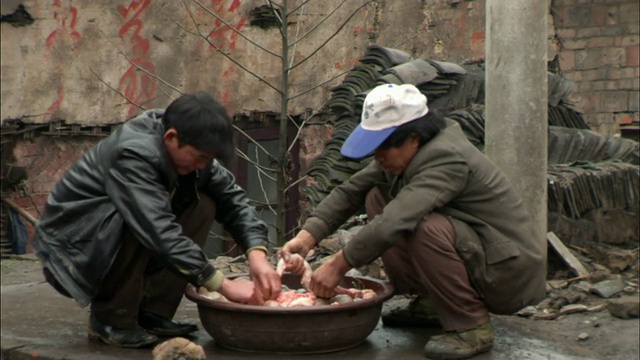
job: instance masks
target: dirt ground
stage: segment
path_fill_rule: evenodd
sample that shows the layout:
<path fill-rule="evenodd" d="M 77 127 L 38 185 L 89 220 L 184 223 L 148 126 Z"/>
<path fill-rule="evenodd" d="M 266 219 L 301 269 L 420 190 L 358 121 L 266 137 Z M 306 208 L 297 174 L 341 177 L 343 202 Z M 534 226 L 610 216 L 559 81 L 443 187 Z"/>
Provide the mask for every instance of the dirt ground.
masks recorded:
<path fill-rule="evenodd" d="M 537 338 L 561 343 L 562 347 L 570 349 L 577 355 L 584 354 L 586 358 L 592 358 L 593 354 L 597 355 L 599 359 L 620 360 L 627 360 L 640 359 L 639 319 L 621 319 L 611 316 L 607 309 L 594 312 L 575 313 L 561 316 L 553 320 L 536 320 L 530 317 L 493 315 L 492 318 L 509 324 L 513 328 Z M 396 296 L 387 302 L 384 306 L 393 306 L 400 305 L 408 301 L 404 296 Z M 595 297 L 584 303 L 599 304 L 603 301 Z M 581 334 L 587 334 L 587 338 L 581 339 Z M 500 341 L 498 333 L 495 341 Z"/>
<path fill-rule="evenodd" d="M 558 342 L 578 355 L 582 353 L 589 354 L 588 358 L 592 358 L 594 354 L 599 358 L 609 360 L 618 359 L 623 360 L 639 358 L 640 350 L 640 323 L 638 318 L 622 319 L 612 316 L 603 305 L 608 301 L 592 293 L 579 302 L 584 305 L 595 310 L 562 315 L 552 320 L 543 320 L 535 319 L 531 316 L 493 316 L 494 320 L 509 323 L 510 327 L 517 329 L 521 332 L 541 339 Z M 32 255 L 24 255 L 5 258 L 0 261 L 1 269 L 1 286 L 19 284 L 31 281 L 40 274 L 40 262 Z M 406 296 L 395 296 L 384 305 L 393 306 L 409 301 Z M 635 286 L 635 293 L 626 295 L 638 297 L 638 291 Z M 501 341 L 498 333 L 496 341 Z"/>

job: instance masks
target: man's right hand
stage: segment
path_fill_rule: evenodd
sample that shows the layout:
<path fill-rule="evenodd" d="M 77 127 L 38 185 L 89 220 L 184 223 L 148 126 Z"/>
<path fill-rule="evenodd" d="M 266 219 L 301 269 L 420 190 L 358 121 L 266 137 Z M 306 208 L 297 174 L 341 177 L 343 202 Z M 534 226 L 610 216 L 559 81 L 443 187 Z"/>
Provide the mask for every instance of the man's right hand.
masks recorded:
<path fill-rule="evenodd" d="M 255 285 L 253 281 L 235 281 L 225 278 L 222 283 L 221 287 L 217 291 L 232 302 L 234 302 L 255 305 L 261 305 L 265 301 L 262 299 L 257 297 L 255 291 Z"/>
<path fill-rule="evenodd" d="M 301 274 L 305 271 L 304 264 L 304 260 L 310 251 L 316 244 L 316 240 L 307 230 L 301 230 L 295 237 L 287 242 L 277 254 L 278 258 L 282 258 L 286 264 L 285 269 L 295 274 Z M 297 258 L 301 261 L 296 261 L 296 257 L 290 256 L 295 253 L 299 254 L 303 258 Z"/>

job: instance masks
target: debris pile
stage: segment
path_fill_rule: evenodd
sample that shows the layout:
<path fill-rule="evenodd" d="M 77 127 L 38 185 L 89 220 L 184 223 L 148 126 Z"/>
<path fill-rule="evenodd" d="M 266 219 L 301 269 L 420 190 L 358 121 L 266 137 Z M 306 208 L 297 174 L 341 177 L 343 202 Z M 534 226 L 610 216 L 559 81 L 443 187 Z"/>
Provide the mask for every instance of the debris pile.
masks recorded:
<path fill-rule="evenodd" d="M 639 265 L 639 251 L 637 247 L 633 249 L 625 249 L 604 244 L 593 245 L 588 248 L 579 248 L 572 246 L 576 251 L 570 249 L 552 232 L 548 232 L 547 237 L 549 245 L 549 267 L 546 298 L 537 305 L 523 308 L 516 315 L 537 320 L 553 320 L 576 313 L 582 313 L 608 311 L 612 316 L 622 319 L 638 318 L 640 310 Z M 366 217 L 360 216 L 321 242 L 307 259 L 314 270 L 323 264 L 340 250 L 362 226 L 366 221 Z M 233 258 L 221 256 L 210 262 L 224 273 L 248 273 L 249 268 L 244 256 Z M 381 259 L 359 268 L 350 270 L 347 275 L 365 276 L 385 280 L 386 277 Z M 273 253 L 271 257 L 272 265 L 276 265 L 276 257 Z"/>

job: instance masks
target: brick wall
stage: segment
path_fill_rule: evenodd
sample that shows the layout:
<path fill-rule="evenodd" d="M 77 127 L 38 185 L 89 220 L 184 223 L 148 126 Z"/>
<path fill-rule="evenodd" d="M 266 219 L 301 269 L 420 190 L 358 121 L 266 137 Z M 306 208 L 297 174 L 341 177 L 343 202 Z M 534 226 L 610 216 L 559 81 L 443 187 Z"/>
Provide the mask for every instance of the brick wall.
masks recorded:
<path fill-rule="evenodd" d="M 25 189 L 16 189 L 8 195 L 16 204 L 38 219 L 44 207 L 48 195 L 56 183 L 76 160 L 101 138 L 89 137 L 70 137 L 62 138 L 47 136 L 36 136 L 33 140 L 19 141 L 13 150 L 13 154 L 17 160 L 18 165 L 27 167 L 29 176 L 24 182 Z M 33 234 L 33 226 L 25 221 L 30 239 Z M 30 243 L 27 251 L 31 252 Z"/>
<path fill-rule="evenodd" d="M 636 0 L 553 0 L 551 7 L 557 39 L 558 52 L 561 74 L 576 83 L 572 100 L 576 101 L 578 109 L 584 112 L 585 119 L 592 129 L 602 134 L 611 135 L 635 129 L 631 134 L 637 139 L 640 107 L 639 102 L 639 84 L 640 72 L 639 49 L 639 13 L 640 3 Z"/>

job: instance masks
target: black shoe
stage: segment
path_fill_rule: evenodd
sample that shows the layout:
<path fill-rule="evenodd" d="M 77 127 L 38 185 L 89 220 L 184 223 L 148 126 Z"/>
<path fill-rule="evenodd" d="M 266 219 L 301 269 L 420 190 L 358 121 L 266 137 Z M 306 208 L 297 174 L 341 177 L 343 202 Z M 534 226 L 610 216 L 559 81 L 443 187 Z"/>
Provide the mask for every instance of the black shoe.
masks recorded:
<path fill-rule="evenodd" d="M 197 325 L 190 323 L 174 321 L 170 319 L 145 311 L 140 311 L 138 318 L 139 324 L 149 333 L 161 336 L 174 337 L 183 336 L 198 330 Z"/>
<path fill-rule="evenodd" d="M 144 329 L 139 326 L 134 329 L 118 329 L 108 325 L 102 324 L 91 314 L 88 329 L 88 337 L 91 339 L 97 339 L 111 345 L 130 348 L 139 348 L 148 346 L 154 344 L 160 340 L 157 336 L 147 333 Z"/>

